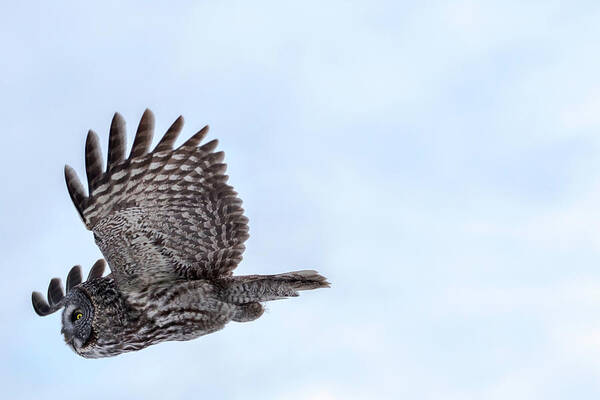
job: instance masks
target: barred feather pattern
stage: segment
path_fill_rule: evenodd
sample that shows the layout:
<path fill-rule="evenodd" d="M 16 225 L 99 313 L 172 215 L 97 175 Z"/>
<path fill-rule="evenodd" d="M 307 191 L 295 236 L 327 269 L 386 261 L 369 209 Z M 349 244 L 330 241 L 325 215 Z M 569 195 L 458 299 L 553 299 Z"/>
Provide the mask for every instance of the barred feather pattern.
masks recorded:
<path fill-rule="evenodd" d="M 220 330 L 235 317 L 239 307 L 225 302 L 218 298 L 218 289 L 207 281 L 179 281 L 173 284 L 161 284 L 152 286 L 146 293 L 140 293 L 124 298 L 111 275 L 92 283 L 85 282 L 77 287 L 76 291 L 84 292 L 93 305 L 95 315 L 92 336 L 83 347 L 75 349 L 81 356 L 88 358 L 108 357 L 131 351 L 136 351 L 155 344 L 170 340 L 186 341 Z M 136 298 L 143 299 L 143 308 L 136 304 Z"/>
<path fill-rule="evenodd" d="M 65 177 L 69 194 L 85 226 L 91 231 L 111 270 L 110 274 L 103 276 L 105 261 L 100 259 L 92 267 L 85 282 L 79 266 L 72 267 L 67 277 L 65 295 L 59 278 L 52 278 L 45 299 L 40 292 L 32 292 L 32 306 L 39 316 L 50 315 L 62 308 L 62 331 L 66 343 L 81 356 L 92 358 L 113 356 L 169 340 L 188 340 L 220 330 L 230 321 L 243 322 L 253 321 L 264 313 L 263 302 L 297 296 L 299 291 L 328 287 L 327 279 L 311 269 L 272 275 L 233 276 L 232 272 L 241 260 L 248 233 L 248 220 L 243 214 L 242 202 L 227 181 L 224 153 L 216 151 L 217 140 L 201 144 L 209 129 L 204 127 L 175 150 L 174 144 L 183 126 L 183 117 L 178 117 L 150 153 L 155 116 L 146 109 L 137 129 L 130 154 L 126 156 L 125 122 L 118 113 L 114 115 L 110 128 L 107 164 L 104 168 L 98 136 L 92 130 L 88 134 L 85 147 L 87 191 L 72 168 L 65 165 Z"/>
<path fill-rule="evenodd" d="M 147 153 L 152 137 L 154 118 L 147 109 L 138 128 L 129 159 L 124 159 L 124 123 L 119 115 L 115 114 L 110 133 L 107 171 L 102 171 L 101 153 L 96 135 L 90 131 L 86 145 L 86 168 L 89 196 L 85 195 L 74 171 L 67 165 L 65 175 L 70 195 L 87 228 L 93 231 L 97 243 L 108 262 L 115 279 L 124 290 L 143 287 L 152 283 L 181 278 L 190 279 L 206 279 L 229 275 L 241 260 L 248 233 L 247 219 L 243 214 L 242 202 L 232 187 L 228 185 L 223 152 L 215 152 L 217 140 L 198 146 L 209 129 L 204 128 L 177 149 L 171 148 L 183 124 L 183 118 L 178 118 L 159 143 L 154 151 Z"/>

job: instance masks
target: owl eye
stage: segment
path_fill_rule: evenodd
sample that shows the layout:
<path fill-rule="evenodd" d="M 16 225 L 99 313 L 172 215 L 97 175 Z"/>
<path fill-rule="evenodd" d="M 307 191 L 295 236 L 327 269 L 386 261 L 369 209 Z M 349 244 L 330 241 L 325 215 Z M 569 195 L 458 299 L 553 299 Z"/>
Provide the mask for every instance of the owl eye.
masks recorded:
<path fill-rule="evenodd" d="M 75 321 L 81 319 L 83 317 L 83 313 L 79 310 L 77 310 L 73 312 L 72 317 L 72 321 Z"/>

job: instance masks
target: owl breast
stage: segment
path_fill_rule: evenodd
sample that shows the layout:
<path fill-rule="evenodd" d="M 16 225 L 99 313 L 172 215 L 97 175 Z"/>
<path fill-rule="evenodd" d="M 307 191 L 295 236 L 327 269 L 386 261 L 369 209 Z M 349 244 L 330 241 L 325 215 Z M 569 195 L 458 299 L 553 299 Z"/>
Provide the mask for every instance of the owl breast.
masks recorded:
<path fill-rule="evenodd" d="M 170 282 L 163 287 L 156 285 L 140 292 L 133 297 L 123 298 L 117 290 L 117 297 L 105 294 L 111 292 L 111 282 L 108 281 L 101 285 L 93 285 L 105 287 L 103 291 L 96 287 L 91 290 L 90 297 L 95 306 L 93 333 L 94 337 L 80 353 L 84 357 L 93 358 L 111 356 L 126 352 L 139 350 L 148 346 L 166 341 L 181 341 L 190 340 L 222 329 L 235 316 L 236 306 L 220 300 L 220 289 L 208 281 L 207 280 Z M 105 301 L 112 296 L 112 301 Z"/>

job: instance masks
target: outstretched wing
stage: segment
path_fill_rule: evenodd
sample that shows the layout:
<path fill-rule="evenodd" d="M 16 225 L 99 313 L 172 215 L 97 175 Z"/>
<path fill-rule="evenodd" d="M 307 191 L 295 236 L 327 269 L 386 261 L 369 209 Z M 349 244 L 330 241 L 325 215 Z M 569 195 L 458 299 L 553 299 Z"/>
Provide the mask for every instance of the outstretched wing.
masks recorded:
<path fill-rule="evenodd" d="M 118 113 L 114 114 L 110 130 L 107 169 L 103 171 L 102 157 L 97 135 L 91 130 L 87 136 L 85 157 L 89 194 L 85 194 L 83 187 L 72 168 L 65 165 L 65 178 L 71 198 L 87 228 L 93 232 L 96 241 L 107 261 L 116 281 L 123 290 L 137 289 L 149 284 L 167 280 L 209 278 L 229 275 L 241 260 L 245 241 L 248 237 L 247 218 L 243 215 L 242 202 L 231 186 L 227 185 L 223 152 L 214 152 L 217 140 L 198 146 L 208 131 L 207 125 L 174 151 L 173 145 L 183 126 L 183 118 L 179 117 L 168 130 L 153 151 L 148 153 L 153 134 L 154 115 L 146 109 L 139 124 L 129 158 L 125 159 L 126 137 L 124 120 Z"/>

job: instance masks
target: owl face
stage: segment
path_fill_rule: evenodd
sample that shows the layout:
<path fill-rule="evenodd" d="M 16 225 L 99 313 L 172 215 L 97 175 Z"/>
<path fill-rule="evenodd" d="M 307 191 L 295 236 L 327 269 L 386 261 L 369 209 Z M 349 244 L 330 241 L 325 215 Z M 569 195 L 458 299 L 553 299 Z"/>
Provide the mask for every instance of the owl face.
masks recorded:
<path fill-rule="evenodd" d="M 78 355 L 85 348 L 92 336 L 93 332 L 92 326 L 94 315 L 94 306 L 86 294 L 81 290 L 74 288 L 65 297 L 65 303 L 62 318 L 62 327 L 61 332 L 64 336 L 65 341 Z"/>

